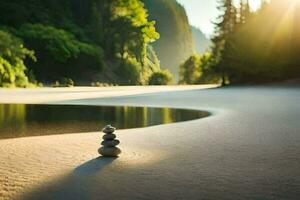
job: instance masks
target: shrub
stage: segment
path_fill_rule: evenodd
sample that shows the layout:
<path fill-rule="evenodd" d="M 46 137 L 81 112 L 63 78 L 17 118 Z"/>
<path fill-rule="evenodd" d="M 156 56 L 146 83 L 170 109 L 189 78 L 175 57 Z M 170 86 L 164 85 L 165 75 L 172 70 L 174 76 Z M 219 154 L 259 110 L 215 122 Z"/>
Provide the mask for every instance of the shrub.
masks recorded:
<path fill-rule="evenodd" d="M 60 79 L 60 81 L 55 81 L 52 85 L 52 87 L 73 87 L 74 85 L 74 81 L 72 79 L 63 77 L 63 78 Z"/>
<path fill-rule="evenodd" d="M 59 81 L 54 81 L 56 82 L 52 83 L 52 87 L 60 87 L 60 85 Z"/>
<path fill-rule="evenodd" d="M 61 77 L 60 84 L 62 87 L 73 87 L 74 85 L 74 81 L 72 79 L 63 77 L 62 79 Z"/>
<path fill-rule="evenodd" d="M 108 83 L 94 82 L 92 82 L 91 85 L 93 87 L 109 87 L 116 86 L 116 85 Z"/>
<path fill-rule="evenodd" d="M 168 85 L 172 83 L 172 74 L 167 70 L 160 70 L 162 71 L 154 72 L 149 79 L 149 85 Z"/>

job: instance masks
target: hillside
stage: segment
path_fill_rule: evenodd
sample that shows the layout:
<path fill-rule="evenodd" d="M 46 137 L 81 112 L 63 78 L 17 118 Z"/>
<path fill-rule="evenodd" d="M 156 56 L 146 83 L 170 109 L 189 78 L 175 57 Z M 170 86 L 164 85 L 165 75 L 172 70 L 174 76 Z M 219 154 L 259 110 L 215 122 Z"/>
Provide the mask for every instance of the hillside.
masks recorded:
<path fill-rule="evenodd" d="M 145 6 L 149 13 L 150 20 L 156 20 L 156 28 L 160 35 L 160 39 L 154 43 L 154 47 L 161 62 L 161 67 L 165 69 L 169 69 L 175 76 L 175 80 L 178 77 L 179 65 L 190 56 L 193 52 L 194 48 L 193 44 L 193 40 L 191 30 L 185 10 L 181 5 L 174 0 L 144 0 Z"/>
<path fill-rule="evenodd" d="M 192 33 L 195 45 L 195 49 L 197 53 L 202 54 L 206 52 L 210 47 L 211 46 L 211 42 L 210 39 L 207 38 L 201 30 L 196 27 L 192 26 L 191 25 Z"/>
<path fill-rule="evenodd" d="M 12 0 L 0 0 L 0 86 L 15 86 L 24 87 L 30 83 L 41 82 L 48 85 L 55 84 L 59 82 L 63 84 L 89 85 L 96 82 L 104 82 L 123 85 L 147 84 L 149 79 L 152 74 L 160 71 L 159 64 L 155 52 L 149 43 L 159 38 L 159 34 L 155 31 L 154 22 L 148 21 L 147 14 L 143 3 L 139 0 L 120 0 L 116 1 L 104 0 L 32 0 L 28 1 Z"/>

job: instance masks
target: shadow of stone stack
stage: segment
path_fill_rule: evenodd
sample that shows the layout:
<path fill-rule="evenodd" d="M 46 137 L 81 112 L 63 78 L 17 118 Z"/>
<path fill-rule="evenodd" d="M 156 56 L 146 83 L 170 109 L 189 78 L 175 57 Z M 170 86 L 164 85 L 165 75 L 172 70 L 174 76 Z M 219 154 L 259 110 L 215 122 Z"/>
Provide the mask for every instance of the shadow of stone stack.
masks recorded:
<path fill-rule="evenodd" d="M 102 138 L 103 138 L 102 144 L 101 142 L 102 147 L 99 148 L 98 152 L 104 157 L 117 157 L 121 152 L 121 150 L 117 147 L 116 146 L 120 144 L 120 141 L 116 139 L 116 135 L 114 133 L 116 129 L 110 125 L 108 125 L 104 127 L 102 131 L 105 133 Z"/>

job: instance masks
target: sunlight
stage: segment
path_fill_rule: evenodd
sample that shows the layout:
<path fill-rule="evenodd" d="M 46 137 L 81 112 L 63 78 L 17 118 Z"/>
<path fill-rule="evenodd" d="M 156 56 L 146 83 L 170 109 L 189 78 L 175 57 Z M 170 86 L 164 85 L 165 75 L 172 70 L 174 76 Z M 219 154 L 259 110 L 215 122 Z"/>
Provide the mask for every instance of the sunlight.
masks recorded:
<path fill-rule="evenodd" d="M 277 0 L 277 1 L 280 5 L 284 7 L 287 6 L 291 7 L 292 8 L 299 4 L 300 4 L 300 0 Z"/>
<path fill-rule="evenodd" d="M 250 5 L 253 10 L 256 10 L 260 8 L 261 4 L 261 0 L 249 0 Z"/>
<path fill-rule="evenodd" d="M 286 39 L 290 37 L 293 33 L 293 31 L 295 28 L 295 15 L 296 9 L 300 4 L 300 0 L 273 0 L 272 3 L 273 3 L 270 8 L 271 8 L 268 12 L 268 17 L 273 18 L 272 24 L 274 25 L 272 33 L 269 33 L 269 40 L 272 41 L 273 45 L 279 45 L 279 44 L 283 47 L 286 43 Z"/>
<path fill-rule="evenodd" d="M 252 11 L 254 11 L 258 10 L 261 6 L 261 0 L 249 0 L 249 4 L 251 8 Z M 240 0 L 234 0 L 234 4 L 237 6 L 239 6 L 240 2 Z M 270 0 L 266 0 L 268 1 Z M 245 1 L 246 3 L 246 0 Z"/>
<path fill-rule="evenodd" d="M 291 2 L 289 3 L 295 4 L 299 4 L 300 2 L 300 0 L 287 0 Z"/>

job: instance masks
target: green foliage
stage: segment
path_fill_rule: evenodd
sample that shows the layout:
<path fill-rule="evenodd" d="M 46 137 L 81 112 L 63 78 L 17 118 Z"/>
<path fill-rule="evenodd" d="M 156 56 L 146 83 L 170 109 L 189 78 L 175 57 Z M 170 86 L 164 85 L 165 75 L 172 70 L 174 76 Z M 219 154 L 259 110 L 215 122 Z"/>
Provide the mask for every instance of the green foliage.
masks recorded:
<path fill-rule="evenodd" d="M 215 36 L 212 40 L 214 44 L 212 50 L 213 55 L 215 60 L 214 65 L 212 66 L 217 73 L 219 73 L 222 79 L 222 85 L 226 85 L 226 73 L 228 65 L 223 61 L 225 61 L 223 53 L 226 51 L 226 47 L 230 45 L 228 41 L 231 35 L 235 30 L 236 25 L 237 21 L 237 11 L 234 5 L 233 4 L 233 0 L 222 0 L 218 3 L 221 5 L 217 8 L 221 11 L 222 15 L 219 17 L 220 21 L 214 24 L 216 25 L 215 30 Z"/>
<path fill-rule="evenodd" d="M 202 73 L 199 80 L 200 85 L 201 84 L 214 84 L 219 83 L 223 80 L 221 80 L 219 74 L 210 66 L 214 66 L 215 65 L 215 61 L 212 54 L 208 52 L 205 52 L 201 57 L 200 73 L 201 71 Z"/>
<path fill-rule="evenodd" d="M 69 78 L 64 77 L 62 78 L 58 81 L 58 80 L 53 82 L 52 85 L 52 87 L 73 87 L 75 84 L 73 80 Z"/>
<path fill-rule="evenodd" d="M 156 21 L 156 26 L 157 30 L 160 34 L 160 39 L 155 42 L 153 46 L 161 62 L 161 67 L 164 69 L 169 69 L 173 74 L 175 79 L 178 80 L 179 65 L 191 55 L 193 54 L 194 48 L 193 44 L 194 44 L 190 26 L 188 20 L 185 9 L 175 0 L 144 0 L 145 6 L 149 11 L 150 19 Z"/>
<path fill-rule="evenodd" d="M 69 77 L 78 84 L 89 84 L 92 82 L 102 82 L 126 84 L 145 84 L 147 78 L 152 70 L 152 66 L 148 63 L 148 48 L 149 44 L 159 38 L 159 34 L 155 31 L 155 21 L 149 21 L 147 12 L 144 8 L 144 4 L 139 0 L 67 0 L 63 1 L 57 0 L 32 0 L 28 1 L 10 0 L 4 0 L 0 2 L 0 24 L 14 30 L 13 33 L 22 39 L 27 47 L 34 50 L 37 58 L 37 62 L 33 62 L 28 59 L 24 60 L 29 67 L 30 77 L 34 77 L 38 80 L 48 84 L 65 77 Z M 119 72 L 124 72 L 128 80 L 124 80 L 124 75 Z"/>
<path fill-rule="evenodd" d="M 69 78 L 63 77 L 62 79 L 61 77 L 60 84 L 61 86 L 68 87 L 73 87 L 75 84 L 73 80 Z"/>
<path fill-rule="evenodd" d="M 265 6 L 264 9 L 258 11 L 255 15 L 253 14 L 248 17 L 248 20 L 238 26 L 236 32 L 232 35 L 224 57 L 230 65 L 227 72 L 229 78 L 232 83 L 257 82 L 273 81 L 291 78 L 296 78 L 300 77 L 300 70 L 295 69 L 299 60 L 299 56 L 293 56 L 295 51 L 296 54 L 300 52 L 300 49 L 292 45 L 297 44 L 298 38 L 300 32 L 296 33 L 296 29 L 292 28 L 291 23 L 297 23 L 286 16 L 286 11 L 281 7 L 285 5 L 279 2 L 279 6 L 275 1 Z M 256 39 L 250 42 L 248 38 L 254 35 L 255 33 Z M 294 33 L 298 37 L 291 37 Z M 296 10 L 294 10 L 293 16 L 296 12 Z"/>
<path fill-rule="evenodd" d="M 0 30 L 0 87 L 7 87 L 12 86 L 25 87 L 29 85 L 28 77 L 26 75 L 26 67 L 23 61 L 28 57 L 35 61 L 34 53 L 35 52 L 31 51 L 24 47 L 22 41 L 18 38 L 14 36 L 7 32 Z"/>
<path fill-rule="evenodd" d="M 68 59 L 77 57 L 81 50 L 85 46 L 78 42 L 72 34 L 65 31 L 61 29 L 57 29 L 51 26 L 47 26 L 40 24 L 24 24 L 20 30 L 20 34 L 30 46 L 41 51 L 45 51 L 49 53 L 50 56 L 54 59 L 59 62 L 65 63 Z"/>
<path fill-rule="evenodd" d="M 213 58 L 212 54 L 207 52 L 202 55 L 193 55 L 184 62 L 180 67 L 180 79 L 179 84 L 211 84 L 220 83 L 220 78 L 219 74 L 210 66 L 213 66 L 215 61 Z"/>
<path fill-rule="evenodd" d="M 216 34 L 213 40 L 214 44 L 212 51 L 212 58 L 210 64 L 212 74 L 217 72 L 222 79 L 223 85 L 227 80 L 231 83 L 242 83 L 257 82 L 274 81 L 292 78 L 300 78 L 300 72 L 299 64 L 300 41 L 299 36 L 300 32 L 297 22 L 298 18 L 297 14 L 300 10 L 300 4 L 292 9 L 282 1 L 272 1 L 268 5 L 265 1 L 262 8 L 255 13 L 250 12 L 249 4 L 241 2 L 238 16 L 236 12 L 237 8 L 235 8 L 229 0 L 223 0 L 221 8 L 225 11 L 221 17 L 222 21 L 216 25 Z"/>
<path fill-rule="evenodd" d="M 39 62 L 32 64 L 32 68 L 39 80 L 52 81 L 57 78 L 68 76 L 77 79 L 88 71 L 92 71 L 101 70 L 102 66 L 102 48 L 78 41 L 74 35 L 64 30 L 40 24 L 25 24 L 20 29 L 19 34 L 24 40 L 26 44 L 37 52 L 36 55 Z M 76 65 L 76 63 L 83 64 L 80 66 Z"/>
<path fill-rule="evenodd" d="M 180 79 L 179 83 L 182 84 L 195 84 L 199 83 L 199 81 L 201 74 L 202 73 L 200 69 L 201 63 L 201 56 L 199 55 L 193 55 L 185 61 L 180 67 Z"/>
<path fill-rule="evenodd" d="M 140 72 L 142 71 L 142 67 L 140 62 L 139 62 L 134 58 L 129 58 L 124 61 L 121 61 L 124 63 L 120 66 L 122 66 L 118 71 L 119 75 L 122 76 L 123 82 L 123 84 L 128 85 L 137 85 L 139 84 Z"/>
<path fill-rule="evenodd" d="M 140 83 L 143 85 L 147 85 L 149 81 L 149 79 L 153 73 L 161 70 L 160 67 L 160 62 L 152 46 L 148 46 L 147 51 L 147 55 L 145 59 L 143 64 L 141 73 L 140 74 Z"/>
<path fill-rule="evenodd" d="M 149 22 L 147 19 L 147 13 L 143 6 L 141 2 L 137 0 L 116 0 L 112 2 L 112 21 L 113 25 L 112 29 L 115 46 L 116 51 L 120 54 L 122 59 L 126 59 L 128 57 L 136 57 L 137 61 L 142 62 L 146 56 L 148 43 L 155 40 L 159 38 L 159 34 L 155 31 L 154 22 Z"/>
<path fill-rule="evenodd" d="M 172 84 L 172 74 L 167 70 L 160 70 L 162 71 L 154 72 L 149 79 L 149 85 L 167 85 Z"/>

